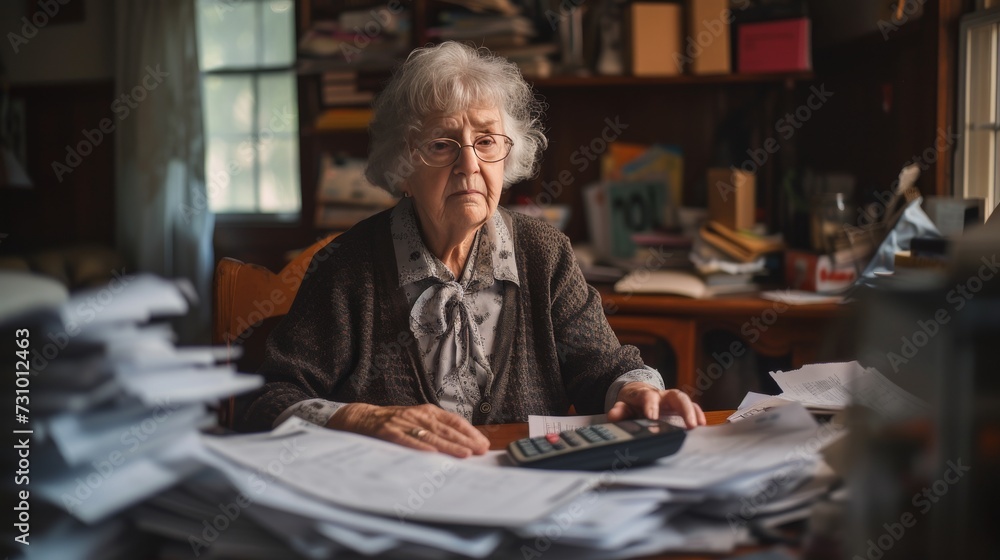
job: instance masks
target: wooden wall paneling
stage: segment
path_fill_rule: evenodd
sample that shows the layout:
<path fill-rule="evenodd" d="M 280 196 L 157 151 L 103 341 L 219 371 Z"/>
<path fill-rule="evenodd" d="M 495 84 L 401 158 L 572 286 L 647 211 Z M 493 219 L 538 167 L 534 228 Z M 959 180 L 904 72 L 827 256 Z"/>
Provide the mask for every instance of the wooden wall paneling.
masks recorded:
<path fill-rule="evenodd" d="M 13 86 L 10 91 L 11 99 L 24 101 L 26 116 L 26 170 L 34 185 L 32 189 L 0 189 L 0 231 L 10 234 L 0 247 L 0 251 L 27 250 L 44 247 L 63 246 L 73 242 L 87 242 L 114 246 L 115 207 L 114 194 L 115 183 L 114 152 L 115 134 L 88 132 L 97 142 L 89 142 L 82 131 L 98 130 L 102 119 L 119 120 L 110 108 L 114 98 L 114 84 L 110 80 L 91 83 Z M 76 166 L 58 176 L 52 163 L 67 164 L 67 147 L 86 153 L 77 162 L 73 156 L 69 158 Z"/>

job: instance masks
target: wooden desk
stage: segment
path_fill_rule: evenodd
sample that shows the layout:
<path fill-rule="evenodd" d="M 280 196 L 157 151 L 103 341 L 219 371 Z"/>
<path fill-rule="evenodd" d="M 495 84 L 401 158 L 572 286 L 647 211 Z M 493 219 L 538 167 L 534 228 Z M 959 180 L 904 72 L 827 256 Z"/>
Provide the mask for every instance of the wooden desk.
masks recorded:
<path fill-rule="evenodd" d="M 617 293 L 604 286 L 600 291 L 608 321 L 623 344 L 648 345 L 659 340 L 666 341 L 675 351 L 677 363 L 677 387 L 684 389 L 697 400 L 701 393 L 690 389 L 698 387 L 698 377 L 717 373 L 708 369 L 715 361 L 702 355 L 702 338 L 710 330 L 723 330 L 738 335 L 743 344 L 733 354 L 742 354 L 747 347 L 766 356 L 791 356 L 792 366 L 797 368 L 817 360 L 823 335 L 835 318 L 846 314 L 845 306 L 837 304 L 822 304 L 793 306 L 749 296 L 696 299 L 662 295 Z"/>

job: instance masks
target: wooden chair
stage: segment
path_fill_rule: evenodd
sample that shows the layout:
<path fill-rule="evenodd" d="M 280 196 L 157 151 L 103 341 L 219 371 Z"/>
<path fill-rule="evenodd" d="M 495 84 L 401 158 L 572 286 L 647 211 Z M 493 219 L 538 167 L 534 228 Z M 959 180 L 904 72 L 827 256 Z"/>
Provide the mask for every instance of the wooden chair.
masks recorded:
<path fill-rule="evenodd" d="M 247 263 L 227 257 L 220 260 L 217 266 L 214 281 L 213 344 L 225 345 L 229 351 L 230 361 L 235 361 L 241 371 L 254 372 L 263 360 L 265 341 L 277 318 L 287 314 L 313 256 L 338 235 L 334 234 L 321 239 L 298 254 L 277 274 L 261 266 Z M 220 403 L 219 422 L 221 426 L 232 427 L 235 414 L 236 398 L 229 398 L 226 402 Z M 237 345 L 243 349 L 242 354 L 236 349 Z"/>

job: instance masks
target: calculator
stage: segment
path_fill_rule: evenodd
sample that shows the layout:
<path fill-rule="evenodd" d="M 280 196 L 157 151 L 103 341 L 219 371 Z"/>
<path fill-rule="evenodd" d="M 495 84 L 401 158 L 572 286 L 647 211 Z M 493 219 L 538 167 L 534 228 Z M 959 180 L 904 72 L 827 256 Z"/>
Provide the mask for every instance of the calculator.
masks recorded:
<path fill-rule="evenodd" d="M 659 420 L 637 419 L 594 425 L 538 437 L 523 438 L 509 444 L 507 454 L 516 465 L 524 467 L 572 470 L 603 470 L 647 464 L 679 451 L 687 433 L 684 429 Z"/>

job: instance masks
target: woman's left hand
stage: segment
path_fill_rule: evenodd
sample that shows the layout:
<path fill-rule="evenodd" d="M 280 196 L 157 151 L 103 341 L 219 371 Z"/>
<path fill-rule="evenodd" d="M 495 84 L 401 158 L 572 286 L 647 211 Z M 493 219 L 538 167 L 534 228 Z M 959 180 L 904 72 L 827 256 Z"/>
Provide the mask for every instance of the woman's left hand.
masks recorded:
<path fill-rule="evenodd" d="M 631 418 L 642 417 L 654 420 L 658 419 L 662 415 L 676 414 L 683 418 L 687 428 L 706 425 L 706 419 L 704 413 L 699 405 L 693 402 L 687 394 L 677 389 L 662 390 L 643 382 L 631 382 L 622 387 L 617 397 L 617 401 L 607 415 L 609 423 Z"/>

